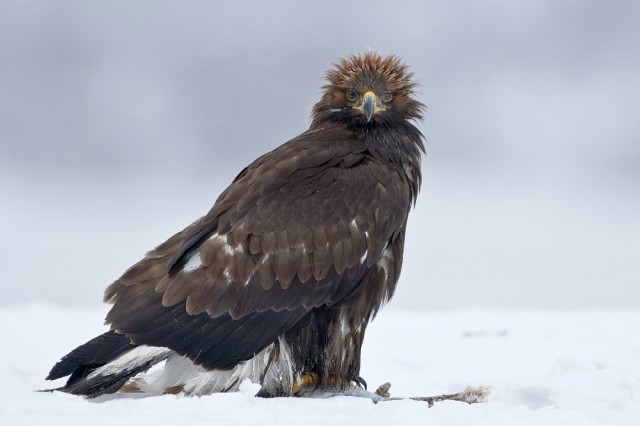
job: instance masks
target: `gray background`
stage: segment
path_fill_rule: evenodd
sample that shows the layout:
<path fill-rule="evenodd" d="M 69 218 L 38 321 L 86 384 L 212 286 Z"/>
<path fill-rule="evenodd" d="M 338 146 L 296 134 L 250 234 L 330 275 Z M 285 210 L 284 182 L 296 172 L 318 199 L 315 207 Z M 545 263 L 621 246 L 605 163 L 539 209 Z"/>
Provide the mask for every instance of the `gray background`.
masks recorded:
<path fill-rule="evenodd" d="M 311 106 L 319 99 L 323 73 L 339 56 L 370 50 L 399 54 L 412 67 L 421 86 L 420 98 L 430 109 L 421 127 L 427 139 L 423 189 L 410 220 L 404 270 L 393 307 L 419 309 L 479 307 L 581 308 L 640 307 L 640 3 L 634 1 L 502 1 L 472 2 L 304 2 L 112 1 L 0 1 L 0 212 L 1 306 L 39 299 L 61 304 L 96 304 L 104 288 L 142 254 L 207 211 L 219 193 L 250 160 L 307 129 Z"/>

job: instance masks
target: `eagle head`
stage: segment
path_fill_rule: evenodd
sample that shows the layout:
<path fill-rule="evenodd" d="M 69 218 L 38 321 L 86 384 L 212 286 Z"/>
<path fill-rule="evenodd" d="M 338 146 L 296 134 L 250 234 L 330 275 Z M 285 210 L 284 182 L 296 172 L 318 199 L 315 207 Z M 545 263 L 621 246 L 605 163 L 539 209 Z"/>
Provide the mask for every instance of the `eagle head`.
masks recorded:
<path fill-rule="evenodd" d="M 361 125 L 409 120 L 422 118 L 423 104 L 413 98 L 414 90 L 417 85 L 413 80 L 413 75 L 397 56 L 391 55 L 384 57 L 380 53 L 369 52 L 340 59 L 326 75 L 327 84 L 323 87 L 324 93 L 321 99 L 313 108 L 312 118 L 315 124 L 327 120 L 336 120 Z"/>

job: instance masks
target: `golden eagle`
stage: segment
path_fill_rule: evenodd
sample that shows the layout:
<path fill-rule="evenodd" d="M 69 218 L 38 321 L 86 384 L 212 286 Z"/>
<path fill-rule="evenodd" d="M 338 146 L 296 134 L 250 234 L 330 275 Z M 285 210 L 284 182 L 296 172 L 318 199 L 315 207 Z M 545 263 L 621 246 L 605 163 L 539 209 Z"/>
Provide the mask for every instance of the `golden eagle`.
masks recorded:
<path fill-rule="evenodd" d="M 313 108 L 310 129 L 247 165 L 219 197 L 209 212 L 150 252 L 106 289 L 104 299 L 113 306 L 105 319 L 111 330 L 70 352 L 52 368 L 47 380 L 70 376 L 61 391 L 93 397 L 116 391 L 201 394 L 234 390 L 245 378 L 261 385 L 260 396 L 290 396 L 309 388 L 352 387 L 365 385 L 359 374 L 361 349 L 367 324 L 393 293 L 400 274 L 408 213 L 416 198 L 421 183 L 420 160 L 424 150 L 422 134 L 412 122 L 420 119 L 424 105 L 414 98 L 415 83 L 407 67 L 397 57 L 368 53 L 341 59 L 326 75 L 323 97 Z M 164 369 L 142 373 L 165 360 Z"/>

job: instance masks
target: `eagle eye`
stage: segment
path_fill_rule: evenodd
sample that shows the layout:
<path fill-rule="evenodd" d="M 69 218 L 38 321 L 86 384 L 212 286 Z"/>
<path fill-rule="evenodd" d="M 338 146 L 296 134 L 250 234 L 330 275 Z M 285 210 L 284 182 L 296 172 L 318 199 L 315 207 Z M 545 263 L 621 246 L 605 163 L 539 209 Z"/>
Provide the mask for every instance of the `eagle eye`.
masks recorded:
<path fill-rule="evenodd" d="M 382 94 L 381 99 L 382 101 L 386 103 L 390 102 L 392 98 L 392 94 L 390 92 L 386 92 Z"/>
<path fill-rule="evenodd" d="M 346 92 L 346 96 L 347 100 L 352 101 L 352 102 L 357 100 L 358 98 L 358 93 L 353 89 L 351 89 Z"/>

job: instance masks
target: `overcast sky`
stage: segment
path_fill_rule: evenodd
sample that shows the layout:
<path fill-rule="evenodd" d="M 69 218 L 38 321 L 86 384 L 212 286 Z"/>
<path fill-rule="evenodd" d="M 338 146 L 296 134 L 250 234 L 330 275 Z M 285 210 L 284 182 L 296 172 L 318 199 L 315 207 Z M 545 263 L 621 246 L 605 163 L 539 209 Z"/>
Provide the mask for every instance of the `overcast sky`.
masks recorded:
<path fill-rule="evenodd" d="M 319 98 L 323 74 L 339 56 L 371 50 L 398 54 L 411 66 L 421 86 L 419 97 L 430 108 L 421 128 L 427 139 L 427 155 L 423 162 L 424 187 L 411 218 L 403 272 L 394 308 L 451 308 L 473 306 L 572 308 L 640 305 L 640 3 L 631 1 L 526 1 L 304 2 L 112 1 L 0 1 L 0 171 L 3 284 L 2 305 L 42 298 L 57 303 L 100 303 L 102 289 L 145 252 L 207 211 L 219 193 L 248 162 L 307 129 L 311 107 Z"/>

